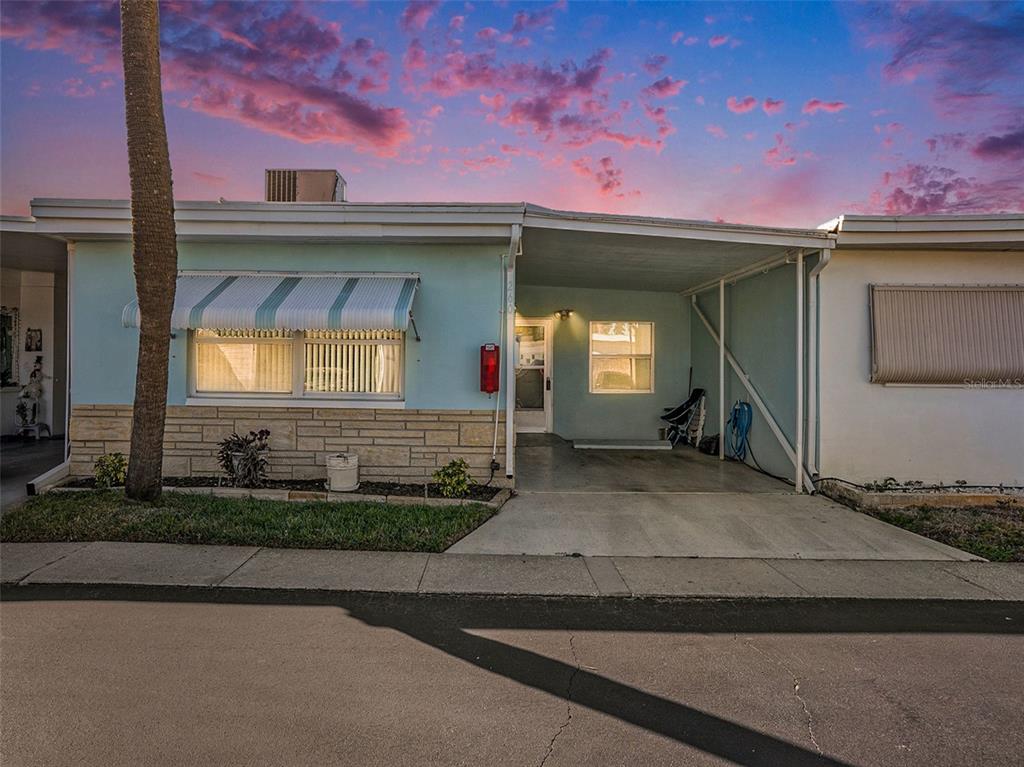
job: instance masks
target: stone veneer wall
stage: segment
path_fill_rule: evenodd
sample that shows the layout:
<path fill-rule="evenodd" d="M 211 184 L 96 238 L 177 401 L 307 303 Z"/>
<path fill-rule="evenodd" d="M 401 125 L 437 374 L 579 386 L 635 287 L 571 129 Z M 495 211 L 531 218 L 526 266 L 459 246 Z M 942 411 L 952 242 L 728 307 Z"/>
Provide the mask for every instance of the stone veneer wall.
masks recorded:
<path fill-rule="evenodd" d="M 217 463 L 218 442 L 232 432 L 244 433 L 262 428 L 270 429 L 269 476 L 273 479 L 325 479 L 327 455 L 346 450 L 359 454 L 361 480 L 419 482 L 430 479 L 434 470 L 456 458 L 465 458 L 477 480 L 488 479 L 494 428 L 494 410 L 430 410 L 269 407 L 254 408 L 188 405 L 167 407 L 163 474 L 167 476 L 213 476 L 222 473 Z M 132 405 L 74 405 L 70 422 L 72 476 L 92 476 L 95 458 L 109 452 L 129 453 Z M 494 484 L 501 486 L 509 484 L 504 474 L 504 410 L 499 414 L 498 457 L 502 467 L 495 474 Z"/>

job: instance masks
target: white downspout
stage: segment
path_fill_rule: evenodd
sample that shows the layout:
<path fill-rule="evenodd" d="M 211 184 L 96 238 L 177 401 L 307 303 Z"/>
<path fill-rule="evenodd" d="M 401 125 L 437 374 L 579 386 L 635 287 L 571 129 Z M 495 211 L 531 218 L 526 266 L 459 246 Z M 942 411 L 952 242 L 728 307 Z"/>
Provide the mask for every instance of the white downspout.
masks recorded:
<path fill-rule="evenodd" d="M 76 244 L 73 240 L 67 243 L 66 270 L 66 353 L 65 386 L 64 462 L 70 461 L 71 453 L 71 440 L 72 394 L 72 367 L 74 338 L 73 333 L 73 323 L 74 301 L 73 284 L 75 272 L 75 262 Z"/>
<path fill-rule="evenodd" d="M 725 324 L 725 282 L 723 278 L 719 283 L 719 403 L 719 461 L 725 461 L 725 428 L 726 424 L 725 411 L 725 335 L 726 331 Z"/>
<path fill-rule="evenodd" d="M 819 376 L 818 345 L 818 329 L 820 322 L 820 307 L 818 298 L 819 286 L 818 276 L 829 264 L 833 252 L 829 247 L 820 251 L 819 259 L 810 272 L 808 278 L 808 334 L 807 451 L 806 462 L 808 471 L 812 477 L 818 474 L 817 464 L 818 452 L 818 380 Z"/>
<path fill-rule="evenodd" d="M 505 334 L 502 355 L 505 359 L 506 382 L 505 386 L 506 428 L 505 462 L 506 478 L 511 480 L 514 476 L 515 465 L 514 451 L 515 433 L 514 420 L 515 398 L 515 366 L 512 357 L 514 350 L 516 301 L 515 290 L 516 258 L 521 248 L 522 224 L 512 224 L 508 258 L 506 265 L 506 278 L 504 304 L 505 320 Z"/>
<path fill-rule="evenodd" d="M 796 416 L 794 484 L 796 493 L 803 493 L 804 425 L 804 314 L 804 253 L 801 249 L 797 255 L 796 266 Z"/>

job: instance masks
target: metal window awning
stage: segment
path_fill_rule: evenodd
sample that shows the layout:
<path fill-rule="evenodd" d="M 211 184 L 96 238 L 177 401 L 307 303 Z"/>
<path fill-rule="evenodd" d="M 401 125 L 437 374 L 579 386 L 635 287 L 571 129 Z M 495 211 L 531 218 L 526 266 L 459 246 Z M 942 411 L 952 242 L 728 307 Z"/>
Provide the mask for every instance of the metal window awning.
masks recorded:
<path fill-rule="evenodd" d="M 406 330 L 410 322 L 412 305 L 419 282 L 419 274 L 363 273 L 241 273 L 181 272 L 177 279 L 171 327 L 176 330 L 201 328 L 234 329 L 341 330 Z M 137 299 L 123 309 L 122 321 L 126 327 L 139 327 L 140 315 Z"/>

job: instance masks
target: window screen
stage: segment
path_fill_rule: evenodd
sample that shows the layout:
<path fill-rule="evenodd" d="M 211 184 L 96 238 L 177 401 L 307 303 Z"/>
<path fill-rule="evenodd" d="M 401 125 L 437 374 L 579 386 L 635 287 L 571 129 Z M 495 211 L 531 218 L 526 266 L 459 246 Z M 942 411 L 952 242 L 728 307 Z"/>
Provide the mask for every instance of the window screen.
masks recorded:
<path fill-rule="evenodd" d="M 988 286 L 929 286 L 873 285 L 871 289 L 872 382 L 880 383 L 969 385 L 979 383 L 995 385 L 1024 378 L 1024 285 Z"/>

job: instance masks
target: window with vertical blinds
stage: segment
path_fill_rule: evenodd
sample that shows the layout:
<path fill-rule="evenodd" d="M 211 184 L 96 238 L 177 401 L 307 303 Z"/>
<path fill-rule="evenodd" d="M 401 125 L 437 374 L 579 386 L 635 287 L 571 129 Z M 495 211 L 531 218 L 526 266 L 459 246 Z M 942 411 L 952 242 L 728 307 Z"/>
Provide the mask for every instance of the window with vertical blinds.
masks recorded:
<path fill-rule="evenodd" d="M 1024 285 L 979 286 L 965 285 L 950 286 L 874 285 L 870 288 L 871 326 L 872 382 L 895 384 L 930 384 L 999 386 L 1020 384 L 1024 379 Z"/>
<path fill-rule="evenodd" d="M 336 394 L 349 393 L 398 395 L 400 390 L 401 354 L 402 332 L 388 330 L 368 330 L 364 331 L 307 331 L 304 342 L 304 392 L 316 394 Z"/>
<path fill-rule="evenodd" d="M 402 395 L 404 332 L 395 330 L 319 330 L 313 331 L 197 329 L 192 334 L 192 391 L 196 396 L 253 395 L 322 398 L 365 398 L 400 399 Z"/>

